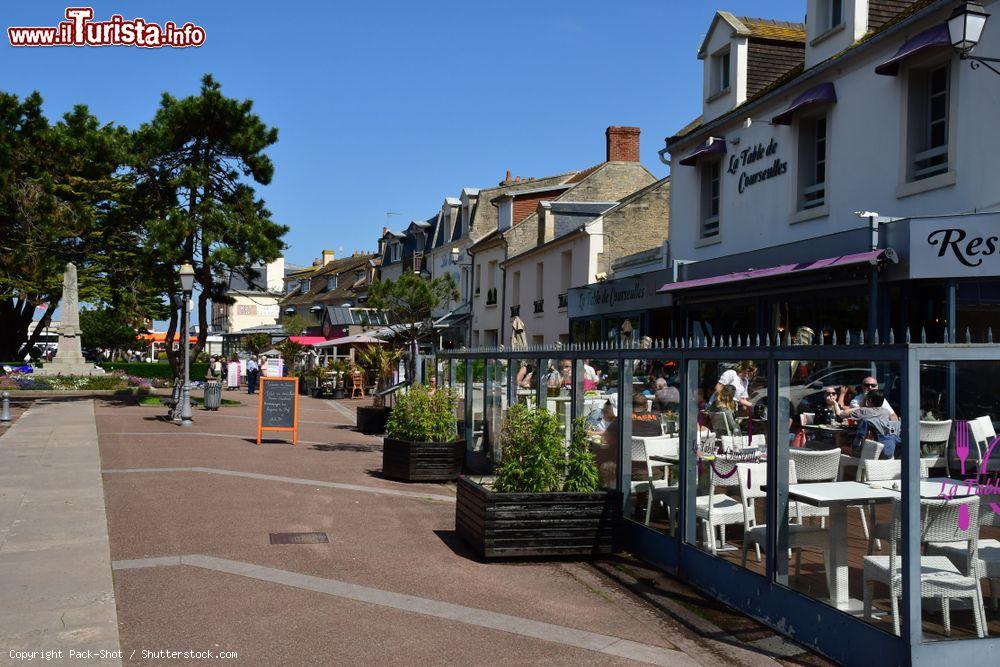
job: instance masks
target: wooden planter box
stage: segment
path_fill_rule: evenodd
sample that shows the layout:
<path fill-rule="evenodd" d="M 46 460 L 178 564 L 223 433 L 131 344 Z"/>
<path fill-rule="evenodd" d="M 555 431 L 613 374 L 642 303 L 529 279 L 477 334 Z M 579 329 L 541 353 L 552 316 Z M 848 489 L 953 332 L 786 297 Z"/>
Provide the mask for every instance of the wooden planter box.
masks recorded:
<path fill-rule="evenodd" d="M 621 494 L 613 491 L 590 493 L 495 493 L 477 479 L 461 477 L 458 482 L 456 532 L 484 558 L 594 556 L 612 553 L 615 549 L 615 536 L 621 521 Z"/>
<path fill-rule="evenodd" d="M 385 433 L 387 422 L 391 409 L 386 407 L 366 406 L 358 406 L 356 409 L 356 427 L 362 433 L 372 435 L 376 435 Z"/>
<path fill-rule="evenodd" d="M 404 481 L 450 481 L 458 478 L 461 473 L 465 455 L 465 440 L 446 443 L 424 443 L 396 440 L 388 437 L 383 439 L 383 449 L 382 472 L 387 477 Z"/>

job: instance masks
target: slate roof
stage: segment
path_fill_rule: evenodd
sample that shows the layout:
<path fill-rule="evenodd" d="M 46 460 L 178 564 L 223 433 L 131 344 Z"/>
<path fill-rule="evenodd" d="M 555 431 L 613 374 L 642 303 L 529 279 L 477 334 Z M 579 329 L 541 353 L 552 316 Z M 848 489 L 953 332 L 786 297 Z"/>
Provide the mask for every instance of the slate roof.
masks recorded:
<path fill-rule="evenodd" d="M 332 261 L 305 274 L 297 274 L 299 279 L 309 278 L 311 282 L 309 290 L 304 294 L 297 288 L 285 296 L 280 302 L 281 306 L 323 304 L 333 301 L 355 298 L 358 291 L 367 287 L 370 261 L 376 256 L 363 254 Z M 337 286 L 334 290 L 326 290 L 326 278 L 334 274 L 338 275 Z M 363 270 L 363 274 L 360 278 L 354 275 L 358 270 Z"/>

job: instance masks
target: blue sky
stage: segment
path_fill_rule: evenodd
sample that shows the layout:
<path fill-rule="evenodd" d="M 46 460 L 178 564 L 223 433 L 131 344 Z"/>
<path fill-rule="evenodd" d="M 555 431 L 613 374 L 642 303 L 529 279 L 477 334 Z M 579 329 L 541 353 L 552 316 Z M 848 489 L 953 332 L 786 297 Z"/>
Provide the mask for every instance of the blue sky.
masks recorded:
<path fill-rule="evenodd" d="M 742 15 L 802 21 L 806 0 L 700 2 L 681 0 L 487 2 L 370 0 L 358 2 L 99 1 L 91 2 L 98 21 L 117 13 L 158 23 L 191 21 L 207 29 L 206 45 L 196 49 L 82 48 L 11 48 L 4 33 L 0 54 L 3 90 L 23 95 L 37 89 L 45 97 L 47 115 L 56 118 L 76 103 L 86 103 L 100 119 L 134 127 L 153 116 L 163 90 L 181 96 L 196 92 L 201 74 L 213 73 L 229 96 L 252 99 L 261 118 L 279 129 L 279 142 L 270 152 L 276 166 L 275 179 L 261 191 L 277 221 L 289 225 L 287 259 L 307 264 L 325 247 L 347 252 L 373 248 L 390 211 L 393 229 L 434 213 L 446 196 L 457 196 L 462 188 L 495 185 L 509 168 L 514 175 L 538 177 L 597 164 L 604 158 L 604 129 L 611 124 L 641 126 L 643 163 L 658 176 L 668 173 L 656 156 L 664 138 L 700 113 L 701 68 L 695 53 L 717 7 Z M 52 26 L 62 19 L 67 2 L 6 0 L 3 4 L 3 24 Z"/>

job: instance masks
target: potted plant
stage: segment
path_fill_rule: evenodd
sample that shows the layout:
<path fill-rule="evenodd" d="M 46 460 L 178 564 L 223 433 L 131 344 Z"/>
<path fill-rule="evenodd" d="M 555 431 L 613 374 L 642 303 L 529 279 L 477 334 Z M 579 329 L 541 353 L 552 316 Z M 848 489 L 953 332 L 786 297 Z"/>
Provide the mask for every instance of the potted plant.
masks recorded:
<path fill-rule="evenodd" d="M 387 477 L 404 481 L 445 481 L 457 479 L 461 472 L 465 453 L 465 441 L 458 438 L 455 412 L 457 401 L 455 393 L 450 390 L 430 390 L 422 385 L 416 385 L 398 397 L 388 419 L 383 446 L 382 472 Z"/>
<path fill-rule="evenodd" d="M 315 397 L 321 394 L 320 388 L 325 369 L 321 366 L 317 365 L 307 370 L 302 371 L 300 375 L 300 394 L 309 395 Z"/>
<path fill-rule="evenodd" d="M 390 410 L 386 405 L 384 396 L 378 394 L 390 387 L 393 380 L 393 374 L 402 356 L 402 350 L 388 345 L 371 345 L 356 350 L 356 356 L 360 365 L 375 382 L 376 392 L 371 406 L 358 406 L 356 410 L 356 417 L 357 427 L 360 432 L 367 434 L 377 434 L 384 433 Z"/>
<path fill-rule="evenodd" d="M 348 362 L 343 359 L 336 359 L 328 361 L 327 371 L 328 375 L 332 377 L 332 398 L 337 399 L 342 399 L 346 396 L 344 387 L 343 378 L 344 373 L 348 367 Z"/>
<path fill-rule="evenodd" d="M 565 556 L 590 556 L 612 553 L 615 535 L 621 519 L 621 493 L 603 489 L 596 461 L 590 449 L 583 420 L 578 420 L 574 425 L 568 452 L 564 446 L 559 417 L 545 410 L 532 410 L 522 405 L 513 405 L 508 411 L 501 433 L 501 459 L 495 469 L 495 477 L 459 477 L 456 516 L 456 531 L 484 558 Z"/>

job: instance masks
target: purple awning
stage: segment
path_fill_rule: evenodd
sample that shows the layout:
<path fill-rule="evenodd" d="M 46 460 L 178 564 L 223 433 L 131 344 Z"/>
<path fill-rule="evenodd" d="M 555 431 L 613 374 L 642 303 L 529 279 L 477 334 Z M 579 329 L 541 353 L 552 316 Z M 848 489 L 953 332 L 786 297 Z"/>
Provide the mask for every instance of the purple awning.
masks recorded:
<path fill-rule="evenodd" d="M 701 144 L 690 154 L 680 160 L 679 164 L 685 166 L 695 166 L 700 159 L 706 156 L 713 155 L 722 155 L 726 153 L 726 140 L 722 137 L 709 137 L 706 141 Z"/>
<path fill-rule="evenodd" d="M 755 269 L 729 274 L 666 284 L 659 289 L 657 293 L 671 293 L 694 288 L 716 286 L 731 283 L 757 279 L 782 276 L 823 269 L 828 269 L 868 263 L 876 266 L 883 258 L 891 262 L 896 262 L 896 253 L 891 249 L 876 250 L 808 262 L 789 264 L 763 269 Z"/>
<path fill-rule="evenodd" d="M 824 82 L 809 89 L 797 97 L 787 109 L 772 119 L 772 124 L 791 125 L 794 115 L 801 110 L 817 104 L 822 104 L 837 103 L 837 97 L 833 82 Z"/>
<path fill-rule="evenodd" d="M 941 47 L 949 47 L 951 43 L 948 27 L 946 23 L 941 23 L 923 32 L 904 43 L 893 57 L 875 68 L 876 74 L 891 76 L 896 76 L 903 61 L 913 56 L 929 49 Z"/>

